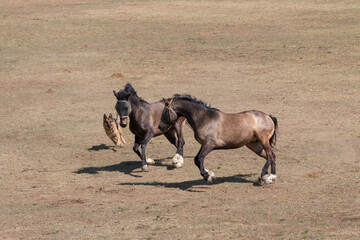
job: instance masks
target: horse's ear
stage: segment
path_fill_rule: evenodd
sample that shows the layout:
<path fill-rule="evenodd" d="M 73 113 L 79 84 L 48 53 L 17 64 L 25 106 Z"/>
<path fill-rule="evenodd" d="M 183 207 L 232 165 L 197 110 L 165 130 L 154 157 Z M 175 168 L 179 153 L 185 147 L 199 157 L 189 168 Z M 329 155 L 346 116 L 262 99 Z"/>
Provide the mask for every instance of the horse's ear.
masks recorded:
<path fill-rule="evenodd" d="M 126 84 L 124 89 L 126 93 L 130 93 L 135 91 L 135 90 L 131 84 L 129 83 Z"/>
<path fill-rule="evenodd" d="M 117 95 L 116 91 L 114 89 L 113 92 L 116 98 L 118 98 Z"/>

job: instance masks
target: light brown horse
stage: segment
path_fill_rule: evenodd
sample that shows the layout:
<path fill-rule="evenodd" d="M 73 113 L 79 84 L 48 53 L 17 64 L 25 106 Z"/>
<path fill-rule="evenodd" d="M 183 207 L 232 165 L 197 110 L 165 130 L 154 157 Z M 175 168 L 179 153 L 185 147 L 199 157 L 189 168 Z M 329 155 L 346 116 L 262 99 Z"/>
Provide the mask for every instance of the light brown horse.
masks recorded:
<path fill-rule="evenodd" d="M 217 109 L 211 107 L 189 95 L 175 95 L 170 99 L 166 99 L 159 128 L 164 129 L 174 123 L 180 117 L 185 117 L 194 131 L 195 139 L 202 145 L 194 160 L 202 176 L 210 184 L 215 178 L 215 174 L 204 168 L 204 159 L 212 150 L 219 149 L 232 149 L 241 147 L 245 145 L 258 155 L 266 159 L 266 162 L 261 173 L 260 182 L 264 181 L 268 184 L 275 180 L 276 176 L 276 159 L 273 150 L 273 146 L 276 142 L 277 124 L 277 119 L 260 111 L 254 110 L 231 114 L 224 113 Z M 271 164 L 271 174 L 268 174 L 268 169 Z"/>
<path fill-rule="evenodd" d="M 120 90 L 119 92 L 113 91 L 118 101 L 115 106 L 115 108 L 120 117 L 120 126 L 124 128 L 128 125 L 128 117 L 130 120 L 129 129 L 135 136 L 135 141 L 133 147 L 133 151 L 142 159 L 142 168 L 145 172 L 147 169 L 147 164 L 154 164 L 155 162 L 150 158 L 146 158 L 145 152 L 146 146 L 150 139 L 163 134 L 169 141 L 171 143 L 177 147 L 177 151 L 172 160 L 173 166 L 177 168 L 181 167 L 183 164 L 183 147 L 185 143 L 183 138 L 182 129 L 186 121 L 186 118 L 180 118 L 172 123 L 169 127 L 162 130 L 158 128 L 161 118 L 162 111 L 165 106 L 164 100 L 152 103 L 148 103 L 138 96 L 131 84 L 127 83 L 124 89 Z M 142 153 L 140 153 L 139 148 L 141 144 Z M 176 140 L 175 133 L 177 137 Z"/>

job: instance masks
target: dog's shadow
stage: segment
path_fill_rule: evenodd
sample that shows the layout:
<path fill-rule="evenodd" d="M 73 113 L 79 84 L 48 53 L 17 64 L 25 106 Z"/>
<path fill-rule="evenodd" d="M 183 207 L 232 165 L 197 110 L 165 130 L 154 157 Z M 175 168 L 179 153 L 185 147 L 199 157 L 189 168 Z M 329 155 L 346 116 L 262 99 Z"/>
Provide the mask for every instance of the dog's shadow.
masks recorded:
<path fill-rule="evenodd" d="M 125 162 L 120 162 L 122 163 L 107 166 L 99 167 L 86 167 L 82 168 L 75 172 L 75 173 L 80 174 L 97 174 L 102 171 L 113 172 L 122 172 L 129 175 L 136 177 L 142 177 L 138 175 L 134 175 L 133 172 L 141 172 L 141 162 L 139 161 L 127 161 Z M 137 169 L 140 169 L 137 171 L 133 171 Z"/>
<path fill-rule="evenodd" d="M 99 144 L 101 145 L 95 145 L 90 148 L 86 149 L 89 151 L 93 151 L 108 150 L 113 150 L 111 151 L 116 152 L 119 147 L 115 146 L 110 146 L 103 144 Z"/>

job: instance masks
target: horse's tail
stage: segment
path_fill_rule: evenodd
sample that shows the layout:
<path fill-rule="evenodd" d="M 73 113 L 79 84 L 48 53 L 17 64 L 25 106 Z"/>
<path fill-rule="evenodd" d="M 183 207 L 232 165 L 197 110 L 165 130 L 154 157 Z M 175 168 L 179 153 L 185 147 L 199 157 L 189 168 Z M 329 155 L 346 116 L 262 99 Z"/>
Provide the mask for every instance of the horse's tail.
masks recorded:
<path fill-rule="evenodd" d="M 270 144 L 273 148 L 274 147 L 276 143 L 277 135 L 278 125 L 277 118 L 271 115 L 268 116 L 272 119 L 273 123 L 274 121 L 275 128 L 274 132 L 270 139 Z"/>

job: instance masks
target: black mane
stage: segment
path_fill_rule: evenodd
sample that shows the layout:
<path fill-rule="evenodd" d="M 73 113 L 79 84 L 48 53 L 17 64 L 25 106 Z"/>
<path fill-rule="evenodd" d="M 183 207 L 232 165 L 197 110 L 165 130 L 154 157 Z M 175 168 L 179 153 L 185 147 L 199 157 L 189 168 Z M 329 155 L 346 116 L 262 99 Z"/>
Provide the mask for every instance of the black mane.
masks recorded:
<path fill-rule="evenodd" d="M 204 108 L 208 110 L 220 111 L 219 110 L 219 109 L 212 107 L 204 102 L 200 100 L 196 99 L 196 97 L 194 97 L 188 94 L 175 94 L 172 99 L 176 100 L 176 99 L 188 101 L 199 104 L 200 105 Z M 169 100 L 171 100 L 170 98 Z"/>
<path fill-rule="evenodd" d="M 124 89 L 118 92 L 118 95 L 121 99 L 121 95 L 124 94 L 133 94 L 133 96 L 134 96 L 140 100 L 140 102 L 147 103 L 147 104 L 149 103 L 142 98 L 138 96 L 136 91 L 130 83 L 127 83 Z"/>

